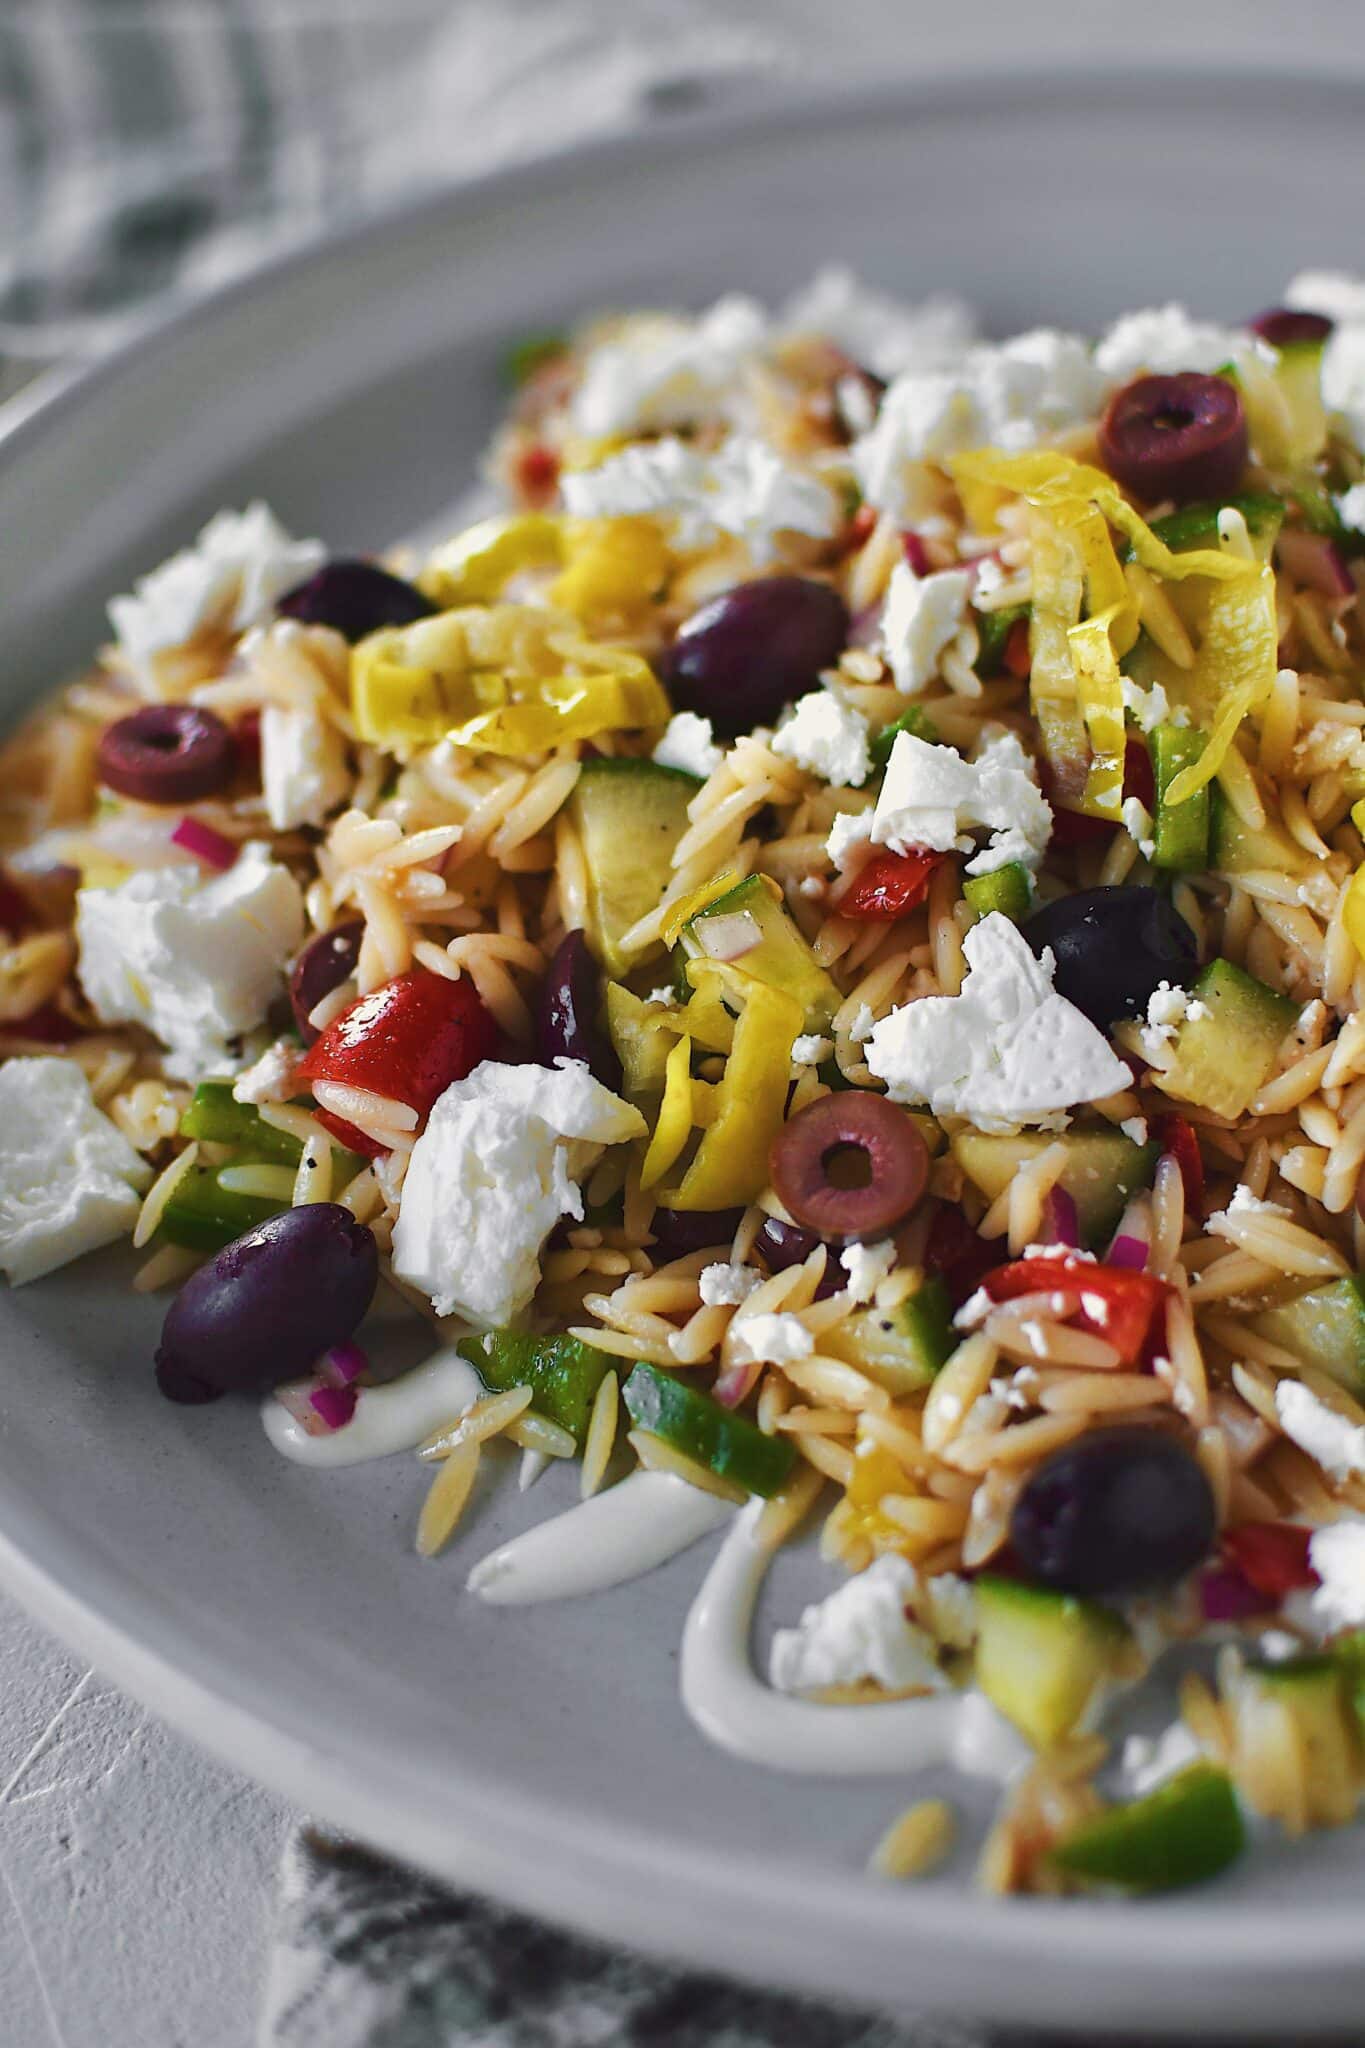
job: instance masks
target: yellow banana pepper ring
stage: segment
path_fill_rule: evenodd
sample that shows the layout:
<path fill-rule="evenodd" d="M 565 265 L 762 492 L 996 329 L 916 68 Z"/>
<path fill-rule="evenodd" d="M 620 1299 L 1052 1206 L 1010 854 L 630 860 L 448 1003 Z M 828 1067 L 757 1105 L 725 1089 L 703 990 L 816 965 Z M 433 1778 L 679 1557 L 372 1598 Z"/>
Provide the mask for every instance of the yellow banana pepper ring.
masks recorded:
<path fill-rule="evenodd" d="M 1180 694 L 1197 714 L 1217 707 L 1204 753 L 1176 776 L 1163 795 L 1166 805 L 1179 805 L 1216 777 L 1243 719 L 1270 696 L 1277 670 L 1278 629 L 1274 570 L 1269 566 L 1242 563 L 1246 573 L 1240 581 L 1216 587 L 1211 596 L 1206 624 L 1194 669 L 1180 676 Z"/>
<path fill-rule="evenodd" d="M 686 1034 L 678 1040 L 666 1059 L 664 1092 L 656 1124 L 642 1165 L 641 1184 L 646 1189 L 655 1185 L 675 1162 L 685 1146 L 693 1128 L 693 1094 L 690 1070 L 691 1040 Z"/>
<path fill-rule="evenodd" d="M 1120 671 L 1110 635 L 1116 611 L 1113 607 L 1070 628 L 1067 636 L 1074 665 L 1080 701 L 1091 748 L 1091 758 L 1083 799 L 1086 813 L 1118 822 L 1122 811 L 1126 740 L 1125 716 Z"/>
<path fill-rule="evenodd" d="M 660 1196 L 668 1206 L 685 1210 L 719 1209 L 753 1201 L 768 1183 L 768 1151 L 783 1122 L 789 1085 L 792 1046 L 803 1025 L 802 1007 L 792 995 L 756 982 L 749 987 L 744 1010 L 736 1026 L 733 1048 L 717 1090 L 716 1114 L 680 1184 Z"/>
<path fill-rule="evenodd" d="M 556 514 L 525 514 L 485 518 L 437 550 L 427 561 L 416 580 L 423 593 L 444 610 L 493 602 L 511 576 L 528 568 L 557 567 L 564 558 L 563 520 Z"/>
<path fill-rule="evenodd" d="M 549 590 L 550 601 L 582 619 L 630 617 L 645 611 L 659 597 L 668 580 L 670 557 L 663 531 L 655 521 L 644 516 L 588 519 L 564 519 L 562 537 L 563 568 Z"/>
<path fill-rule="evenodd" d="M 1345 896 L 1342 915 L 1345 929 L 1359 957 L 1365 960 L 1365 866 L 1361 866 L 1353 875 Z"/>

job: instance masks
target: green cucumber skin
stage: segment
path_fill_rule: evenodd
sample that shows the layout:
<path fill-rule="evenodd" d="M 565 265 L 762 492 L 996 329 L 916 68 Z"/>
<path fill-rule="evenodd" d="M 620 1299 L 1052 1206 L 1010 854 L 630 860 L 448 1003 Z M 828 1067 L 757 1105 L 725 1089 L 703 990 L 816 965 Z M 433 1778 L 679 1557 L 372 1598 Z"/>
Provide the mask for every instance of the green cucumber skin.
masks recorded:
<path fill-rule="evenodd" d="M 1188 505 L 1152 523 L 1151 531 L 1174 554 L 1198 548 L 1215 548 L 1219 545 L 1217 519 L 1220 511 L 1227 508 L 1241 512 L 1253 539 L 1273 539 L 1284 519 L 1285 508 L 1282 499 L 1270 493 L 1249 493 L 1218 500 Z M 1130 542 L 1123 551 L 1124 560 L 1134 558 Z"/>
<path fill-rule="evenodd" d="M 916 1348 L 927 1382 L 937 1376 L 956 1345 L 952 1299 L 940 1274 L 930 1274 L 920 1288 L 902 1304 L 900 1318 L 903 1329 Z"/>
<path fill-rule="evenodd" d="M 1252 1328 L 1306 1363 L 1320 1368 L 1353 1394 L 1365 1393 L 1365 1276 L 1351 1275 L 1305 1292 L 1262 1312 L 1253 1320 Z"/>
<path fill-rule="evenodd" d="M 1053 1846 L 1050 1861 L 1069 1876 L 1132 1893 L 1150 1893 L 1176 1889 L 1209 1880 L 1237 1861 L 1245 1847 L 1245 1827 L 1229 1775 L 1207 1763 L 1194 1763 L 1139 1801 L 1107 1812 Z"/>
<path fill-rule="evenodd" d="M 1200 758 L 1206 745 L 1206 735 L 1197 729 L 1162 723 L 1153 729 L 1148 741 L 1156 793 L 1154 832 L 1154 866 L 1175 872 L 1204 871 L 1209 867 L 1210 799 L 1207 786 L 1177 806 L 1167 804 L 1165 793 L 1180 772 Z"/>
<path fill-rule="evenodd" d="M 981 917 L 997 911 L 1017 923 L 1028 915 L 1032 901 L 1032 887 L 1028 873 L 1021 863 L 1012 861 L 984 874 L 964 877 L 963 897 Z"/>
<path fill-rule="evenodd" d="M 532 1388 L 534 1411 L 568 1431 L 580 1445 L 585 1438 L 597 1390 L 615 1363 L 607 1354 L 578 1339 L 566 1336 L 539 1337 L 522 1331 L 496 1330 L 461 1340 L 456 1349 L 495 1392 L 528 1385 Z"/>
<path fill-rule="evenodd" d="M 687 827 L 686 806 L 703 784 L 685 771 L 635 757 L 602 757 L 584 763 L 568 807 L 578 826 L 588 882 L 587 924 L 590 941 L 609 974 L 618 979 L 641 961 L 624 954 L 620 942 L 626 931 L 658 903 L 671 876 L 672 851 Z"/>
<path fill-rule="evenodd" d="M 790 1477 L 796 1453 L 790 1443 L 765 1436 L 755 1425 L 651 1365 L 637 1362 L 623 1390 L 623 1400 L 635 1426 L 662 1438 L 687 1457 L 752 1494 L 771 1498 Z"/>

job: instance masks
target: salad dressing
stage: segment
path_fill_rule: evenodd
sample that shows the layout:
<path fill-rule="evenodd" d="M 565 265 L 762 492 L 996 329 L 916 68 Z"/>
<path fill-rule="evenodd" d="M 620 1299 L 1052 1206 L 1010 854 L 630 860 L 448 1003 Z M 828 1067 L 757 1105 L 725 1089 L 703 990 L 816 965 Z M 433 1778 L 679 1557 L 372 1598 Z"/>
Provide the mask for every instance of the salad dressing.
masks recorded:
<path fill-rule="evenodd" d="M 357 1405 L 352 1419 L 338 1430 L 321 1436 L 311 1436 L 274 1396 L 267 1396 L 260 1407 L 265 1433 L 276 1450 L 297 1463 L 318 1468 L 343 1467 L 413 1449 L 441 1426 L 454 1422 L 488 1391 L 476 1370 L 453 1350 L 440 1352 L 400 1378 L 380 1386 L 357 1388 Z"/>
<path fill-rule="evenodd" d="M 735 1515 L 734 1506 L 670 1474 L 641 1471 L 502 1545 L 472 1568 L 467 1587 L 489 1603 L 518 1605 L 574 1597 L 607 1589 L 644 1574 L 674 1557 Z"/>

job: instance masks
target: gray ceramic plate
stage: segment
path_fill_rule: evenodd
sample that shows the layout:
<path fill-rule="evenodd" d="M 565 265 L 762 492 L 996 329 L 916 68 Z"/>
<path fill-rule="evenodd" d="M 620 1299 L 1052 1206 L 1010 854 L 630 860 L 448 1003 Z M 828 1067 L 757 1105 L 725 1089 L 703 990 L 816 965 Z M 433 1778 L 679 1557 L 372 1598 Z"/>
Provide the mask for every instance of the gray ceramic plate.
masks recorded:
<path fill-rule="evenodd" d="M 497 1535 L 562 1503 L 550 1478 L 527 1499 L 492 1488 L 455 1553 L 430 1566 L 410 1554 L 421 1476 L 410 1460 L 329 1476 L 289 1468 L 268 1451 L 251 1409 L 176 1410 L 156 1398 L 148 1364 L 160 1310 L 127 1294 L 128 1260 L 112 1253 L 0 1300 L 0 1545 L 9 1582 L 39 1615 L 207 1746 L 309 1807 L 442 1874 L 621 1940 L 814 1990 L 1004 2020 L 1281 2034 L 1358 2021 L 1365 1985 L 1359 1902 L 1365 1854 L 1356 1834 L 1253 1860 L 1221 1888 L 1139 1908 L 978 1901 L 960 1869 L 917 1889 L 876 1888 L 859 1875 L 865 1854 L 908 1784 L 798 1782 L 747 1769 L 704 1745 L 675 1702 L 676 1642 L 705 1552 L 599 1601 L 530 1612 L 487 1609 L 461 1595 L 464 1567 Z M 611 142 L 422 206 L 275 268 L 25 411 L 0 445 L 0 599 L 7 717 L 87 655 L 101 634 L 102 602 L 220 507 L 261 492 L 294 528 L 369 547 L 428 518 L 464 486 L 499 399 L 494 365 L 506 339 L 608 301 L 703 300 L 734 284 L 777 294 L 833 255 L 892 287 L 960 286 L 998 327 L 1048 320 L 1091 328 L 1118 310 L 1178 295 L 1225 316 L 1269 301 L 1294 267 L 1359 261 L 1360 91 L 1285 81 L 1000 82 L 676 121 L 646 142 Z M 803 1567 L 793 1559 L 773 1598 L 790 1613 Z"/>

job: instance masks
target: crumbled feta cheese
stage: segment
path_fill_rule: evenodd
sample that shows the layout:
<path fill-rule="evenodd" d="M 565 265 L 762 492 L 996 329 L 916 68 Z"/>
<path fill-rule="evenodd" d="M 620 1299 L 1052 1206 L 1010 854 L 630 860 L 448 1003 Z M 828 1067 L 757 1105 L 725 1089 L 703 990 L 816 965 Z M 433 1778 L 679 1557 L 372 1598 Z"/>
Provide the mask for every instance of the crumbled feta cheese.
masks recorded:
<path fill-rule="evenodd" d="M 651 990 L 644 1000 L 648 1003 L 671 1009 L 678 1007 L 679 1001 L 676 989 L 671 986 L 664 985 Z"/>
<path fill-rule="evenodd" d="M 873 817 L 871 840 L 900 853 L 913 846 L 942 851 L 971 849 L 973 830 L 988 830 L 994 835 L 990 847 L 967 864 L 968 873 L 978 873 L 1013 859 L 1035 869 L 1047 846 L 1052 824 L 1052 811 L 1032 778 L 1030 765 L 1016 736 L 1006 732 L 988 740 L 973 763 L 950 747 L 930 744 L 905 731 L 896 737 Z"/>
<path fill-rule="evenodd" d="M 954 1327 L 964 1331 L 971 1331 L 980 1327 L 999 1305 L 984 1287 L 979 1286 L 957 1310 L 953 1318 Z"/>
<path fill-rule="evenodd" d="M 642 1135 L 646 1127 L 639 1112 L 594 1080 L 584 1063 L 560 1058 L 554 1067 L 484 1062 L 441 1094 L 410 1156 L 393 1237 L 395 1273 L 428 1295 L 438 1311 L 490 1326 L 509 1324 L 526 1311 L 539 1281 L 541 1248 L 560 1216 L 583 1214 L 579 1181 L 607 1146 Z"/>
<path fill-rule="evenodd" d="M 914 1568 L 900 1557 L 890 1553 L 879 1558 L 825 1600 L 805 1609 L 796 1628 L 776 1630 L 769 1653 L 770 1684 L 783 1693 L 803 1693 L 870 1680 L 893 1692 L 942 1690 L 947 1682 L 938 1668 L 933 1641 L 909 1619 L 907 1608 L 918 1585 Z"/>
<path fill-rule="evenodd" d="M 974 1588 L 969 1580 L 953 1572 L 942 1572 L 923 1581 L 917 1609 L 925 1618 L 934 1637 L 941 1644 L 952 1649 L 969 1649 L 977 1637 L 977 1618 Z"/>
<path fill-rule="evenodd" d="M 0 1066 L 0 1266 L 14 1286 L 31 1281 L 132 1231 L 140 1208 L 139 1193 L 150 1181 L 150 1172 L 126 1138 L 93 1102 L 87 1077 L 73 1061 L 57 1057 L 14 1057 Z"/>
<path fill-rule="evenodd" d="M 708 1306 L 736 1306 L 747 1298 L 762 1282 L 762 1276 L 753 1268 L 726 1262 L 717 1262 L 703 1268 L 699 1280 L 699 1290 L 702 1303 Z"/>
<path fill-rule="evenodd" d="M 1154 858 L 1156 850 L 1153 832 L 1153 816 L 1139 798 L 1132 796 L 1124 799 L 1120 808 L 1123 827 L 1145 858 L 1150 861 Z"/>
<path fill-rule="evenodd" d="M 719 300 L 704 315 L 646 314 L 630 319 L 590 351 L 570 407 L 571 423 L 576 431 L 591 438 L 646 433 L 690 424 L 724 411 L 742 374 L 763 347 L 768 322 L 761 306 L 748 297 L 734 293 Z"/>
<path fill-rule="evenodd" d="M 881 1281 L 891 1273 L 896 1261 L 896 1246 L 891 1239 L 883 1239 L 872 1243 L 854 1242 L 844 1247 L 838 1255 L 847 1278 L 846 1289 L 855 1303 L 863 1304 L 872 1300 Z"/>
<path fill-rule="evenodd" d="M 874 816 L 872 809 L 856 813 L 840 812 L 835 816 L 826 843 L 826 852 L 833 864 L 842 871 L 859 850 L 871 842 Z"/>
<path fill-rule="evenodd" d="M 1325 1403 L 1305 1385 L 1292 1379 L 1281 1379 L 1275 1389 L 1276 1411 L 1283 1431 L 1333 1478 L 1340 1481 L 1365 1470 L 1365 1426 L 1355 1425 Z"/>
<path fill-rule="evenodd" d="M 1322 1584 L 1313 1592 L 1311 1605 L 1314 1618 L 1327 1632 L 1365 1627 L 1365 1518 L 1354 1514 L 1315 1530 L 1309 1540 L 1309 1560 Z"/>
<path fill-rule="evenodd" d="M 1135 1144 L 1143 1146 L 1148 1142 L 1148 1123 L 1143 1117 L 1137 1116 L 1122 1120 L 1120 1127 L 1124 1134 Z"/>
<path fill-rule="evenodd" d="M 849 269 L 831 266 L 823 269 L 781 309 L 776 319 L 779 331 L 793 336 L 819 335 L 831 341 L 854 362 L 887 380 L 910 368 L 919 370 L 951 367 L 971 345 L 975 337 L 975 319 L 969 307 L 957 298 L 939 294 L 913 305 L 860 283 Z"/>
<path fill-rule="evenodd" d="M 836 787 L 858 787 L 865 781 L 872 770 L 868 747 L 869 726 L 866 717 L 824 688 L 802 697 L 774 734 L 771 750 Z"/>
<path fill-rule="evenodd" d="M 339 731 L 307 707 L 285 707 L 271 704 L 263 708 L 260 724 L 262 786 L 269 820 L 274 830 L 283 831 L 307 825 L 319 826 L 347 794 L 350 782 L 343 739 Z"/>
<path fill-rule="evenodd" d="M 1258 1216 L 1277 1218 L 1287 1217 L 1290 1212 L 1282 1205 L 1270 1202 L 1254 1195 L 1246 1185 L 1238 1183 L 1225 1210 L 1211 1212 L 1206 1218 L 1205 1229 L 1208 1233 L 1237 1241 L 1236 1221 Z"/>
<path fill-rule="evenodd" d="M 241 1065 L 229 1042 L 262 1023 L 272 1000 L 283 990 L 285 964 L 303 940 L 303 896 L 287 868 L 273 861 L 265 844 L 250 842 L 230 869 L 204 880 L 198 868 L 183 865 L 139 872 L 114 888 L 82 888 L 75 899 L 80 983 L 102 1022 L 141 1024 L 167 1047 L 166 1071 L 177 1079 L 197 1080 Z"/>
<path fill-rule="evenodd" d="M 138 677 L 151 683 L 155 656 L 183 645 L 208 628 L 237 634 L 267 618 L 276 599 L 323 565 L 327 549 L 317 540 L 294 541 L 262 501 L 253 501 L 243 512 L 221 511 L 201 530 L 193 547 L 177 553 L 137 581 L 131 594 L 112 598 L 107 609 L 118 643 Z"/>
<path fill-rule="evenodd" d="M 880 647 L 890 665 L 897 689 L 906 696 L 921 693 L 935 674 L 941 654 L 963 628 L 972 576 L 967 570 L 949 568 L 920 578 L 904 560 L 895 563 L 888 585 L 882 617 Z"/>
<path fill-rule="evenodd" d="M 798 893 L 809 900 L 821 900 L 827 892 L 827 886 L 823 877 L 816 875 L 808 875 L 802 879 L 798 885 Z"/>
<path fill-rule="evenodd" d="M 561 487 L 566 509 L 576 517 L 651 515 L 671 523 L 673 545 L 683 551 L 707 548 L 725 533 L 745 543 L 755 565 L 773 560 L 780 534 L 827 538 L 837 532 L 841 515 L 834 493 L 818 477 L 789 465 L 762 440 L 736 433 L 711 452 L 672 438 L 626 447 L 594 468 L 564 474 Z"/>
<path fill-rule="evenodd" d="M 719 767 L 723 756 L 721 747 L 714 742 L 712 721 L 693 712 L 685 711 L 673 715 L 652 756 L 654 762 L 706 779 Z"/>
<path fill-rule="evenodd" d="M 1163 1048 L 1173 1039 L 1179 1026 L 1186 1021 L 1198 1021 L 1211 1015 L 1208 1006 L 1198 999 L 1192 997 L 1182 988 L 1163 980 L 1149 998 L 1145 1024 L 1139 1029 L 1139 1038 L 1145 1055 L 1152 1060 L 1159 1058 Z"/>
<path fill-rule="evenodd" d="M 1281 302 L 1287 307 L 1317 313 L 1338 323 L 1365 323 L 1365 281 L 1341 272 L 1317 270 L 1298 273 L 1287 286 Z"/>
<path fill-rule="evenodd" d="M 1182 707 L 1172 707 L 1164 686 L 1158 682 L 1146 689 L 1127 676 L 1120 678 L 1124 708 L 1131 713 L 1139 729 L 1147 735 L 1160 723 L 1189 724 L 1189 713 Z"/>
<path fill-rule="evenodd" d="M 1304 1646 L 1301 1639 L 1287 1630 L 1272 1628 L 1261 1631 L 1257 1641 L 1259 1653 L 1273 1663 L 1281 1663 L 1301 1655 Z"/>
<path fill-rule="evenodd" d="M 875 1028 L 877 1020 L 870 1006 L 865 1002 L 860 1004 L 850 1025 L 848 1035 L 853 1043 L 861 1044 L 869 1038 Z"/>
<path fill-rule="evenodd" d="M 1054 958 L 1049 948 L 1037 959 L 1020 931 L 1001 913 L 990 913 L 963 940 L 969 972 L 960 996 L 920 998 L 895 1009 L 874 1029 L 865 1055 L 870 1070 L 887 1083 L 891 1100 L 906 1103 L 928 1102 L 936 1115 L 962 1114 L 983 1130 L 1010 1129 L 1071 1105 L 1100 1099 L 1130 1085 L 1129 1068 L 1115 1056 L 1101 1033 L 1053 988 Z"/>
<path fill-rule="evenodd" d="M 295 1091 L 295 1072 L 301 1056 L 301 1048 L 296 1040 L 282 1037 L 276 1040 L 263 1051 L 254 1063 L 236 1076 L 232 1091 L 234 1099 L 240 1103 L 253 1104 L 286 1102 Z"/>
<path fill-rule="evenodd" d="M 1135 1734 L 1125 1739 L 1121 1754 L 1121 1769 L 1134 1796 L 1145 1795 L 1198 1759 L 1203 1754 L 1190 1731 L 1182 1721 L 1170 1724 L 1156 1740 Z"/>
<path fill-rule="evenodd" d="M 1213 373 L 1227 364 L 1255 354 L 1272 363 L 1275 354 L 1245 331 L 1193 320 L 1183 306 L 1173 303 L 1128 313 L 1115 322 L 1095 347 L 1095 367 L 1111 385 L 1123 385 L 1143 374 L 1170 375 L 1185 372 Z"/>
<path fill-rule="evenodd" d="M 1365 533 L 1365 483 L 1357 483 L 1334 499 L 1337 512 L 1344 526 L 1357 533 Z"/>
<path fill-rule="evenodd" d="M 796 1314 L 788 1312 L 759 1312 L 733 1325 L 730 1338 L 733 1359 L 737 1363 L 774 1363 L 778 1365 L 800 1361 L 814 1352 L 814 1338 Z"/>
<path fill-rule="evenodd" d="M 817 1067 L 831 1056 L 834 1049 L 832 1039 L 816 1034 L 801 1034 L 794 1040 L 791 1055 L 793 1064 L 804 1067 Z"/>

